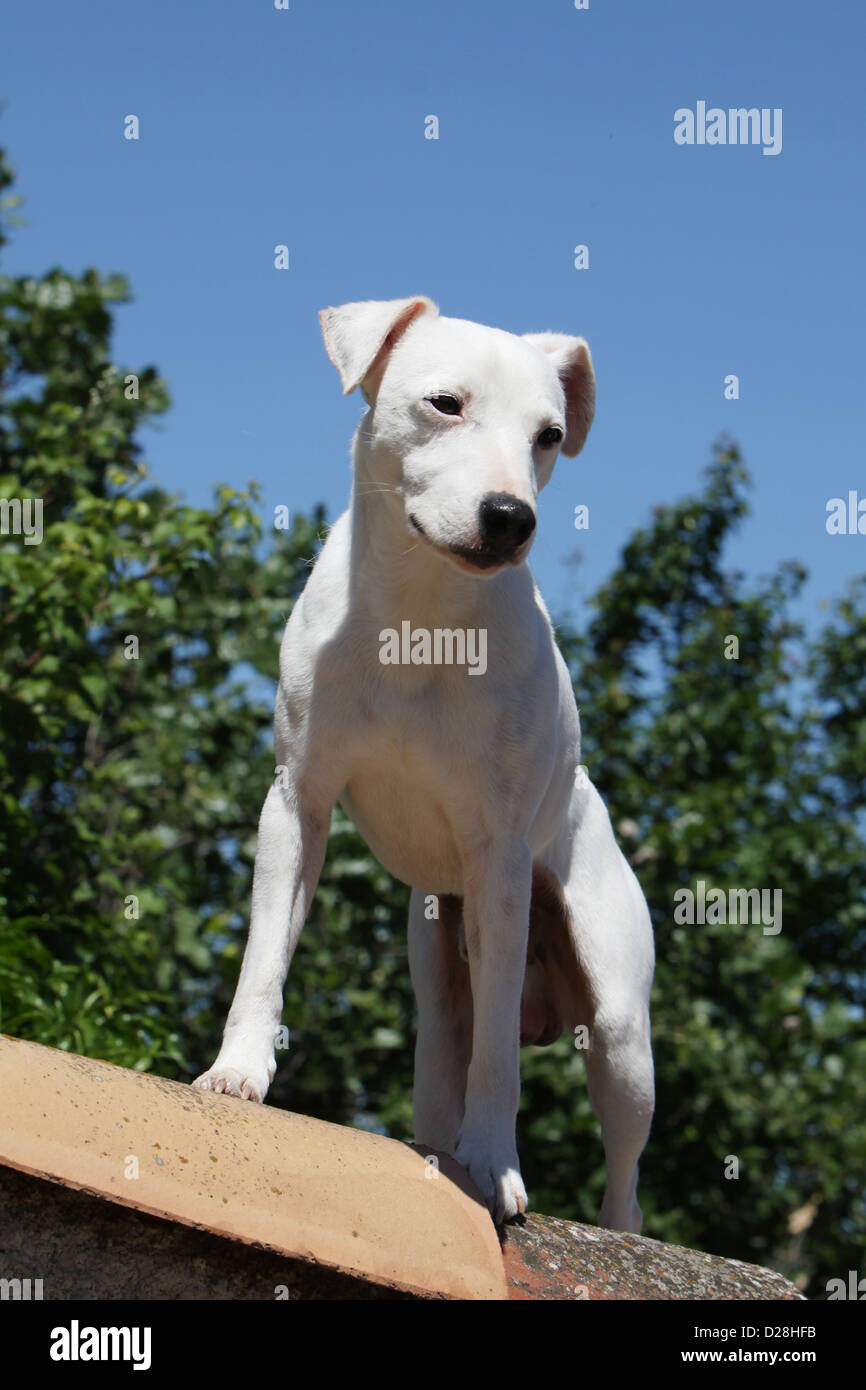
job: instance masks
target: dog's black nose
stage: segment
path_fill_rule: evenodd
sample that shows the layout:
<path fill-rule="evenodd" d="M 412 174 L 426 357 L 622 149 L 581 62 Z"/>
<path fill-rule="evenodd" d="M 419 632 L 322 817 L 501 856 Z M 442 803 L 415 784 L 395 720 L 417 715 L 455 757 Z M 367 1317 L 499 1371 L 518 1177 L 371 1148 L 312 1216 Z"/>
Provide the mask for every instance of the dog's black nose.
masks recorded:
<path fill-rule="evenodd" d="M 532 534 L 537 524 L 532 508 L 526 503 L 508 493 L 492 493 L 485 496 L 480 503 L 478 524 L 481 541 L 485 549 L 504 556 L 514 553 Z"/>

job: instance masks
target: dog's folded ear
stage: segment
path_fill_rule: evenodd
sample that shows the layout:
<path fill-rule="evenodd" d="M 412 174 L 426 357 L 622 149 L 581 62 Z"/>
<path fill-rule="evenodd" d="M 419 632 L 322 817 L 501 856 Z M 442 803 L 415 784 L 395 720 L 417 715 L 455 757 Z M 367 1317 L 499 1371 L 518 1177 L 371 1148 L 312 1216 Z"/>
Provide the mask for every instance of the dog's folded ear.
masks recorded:
<path fill-rule="evenodd" d="M 564 389 L 566 405 L 566 436 L 560 451 L 568 457 L 576 456 L 583 446 L 593 420 L 595 407 L 595 376 L 588 344 L 583 338 L 553 333 L 523 335 L 526 340 L 551 357 Z"/>
<path fill-rule="evenodd" d="M 390 352 L 415 318 L 422 314 L 438 315 L 438 307 L 428 298 L 421 295 L 403 299 L 357 302 L 322 310 L 319 315 L 325 346 L 329 357 L 339 373 L 345 395 L 364 383 L 364 395 L 369 400 L 367 378 L 384 366 Z"/>

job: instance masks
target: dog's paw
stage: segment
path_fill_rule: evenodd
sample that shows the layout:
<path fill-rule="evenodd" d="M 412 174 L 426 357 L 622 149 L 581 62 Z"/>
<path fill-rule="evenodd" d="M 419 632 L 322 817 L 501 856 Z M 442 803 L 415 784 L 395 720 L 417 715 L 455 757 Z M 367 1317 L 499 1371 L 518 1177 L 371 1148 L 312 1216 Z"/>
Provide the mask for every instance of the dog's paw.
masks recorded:
<path fill-rule="evenodd" d="M 519 1163 L 516 1153 L 511 1153 L 501 1160 L 486 1147 L 473 1145 L 469 1140 L 461 1140 L 454 1155 L 457 1162 L 465 1168 L 482 1194 L 495 1223 L 500 1224 L 528 1210 L 528 1199 L 519 1169 Z"/>
<path fill-rule="evenodd" d="M 599 1226 L 610 1230 L 633 1234 L 640 1234 L 642 1227 L 642 1211 L 636 1200 L 616 1204 L 606 1195 L 599 1214 L 598 1222 Z"/>
<path fill-rule="evenodd" d="M 192 1084 L 194 1088 L 232 1095 L 244 1099 L 262 1103 L 275 1073 L 275 1065 L 252 1067 L 248 1066 L 234 1067 L 222 1064 L 218 1061 L 214 1066 L 194 1080 Z"/>

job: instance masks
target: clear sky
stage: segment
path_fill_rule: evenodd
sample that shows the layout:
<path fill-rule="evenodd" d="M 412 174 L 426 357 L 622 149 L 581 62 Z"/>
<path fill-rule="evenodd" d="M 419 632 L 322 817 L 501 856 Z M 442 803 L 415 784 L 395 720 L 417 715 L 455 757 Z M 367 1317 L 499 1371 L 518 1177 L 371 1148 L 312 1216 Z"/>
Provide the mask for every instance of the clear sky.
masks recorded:
<path fill-rule="evenodd" d="M 349 300 L 429 294 L 445 313 L 519 332 L 549 329 L 586 335 L 599 377 L 597 422 L 580 457 L 561 460 L 544 498 L 532 565 L 554 612 L 574 611 L 614 566 L 620 546 L 656 505 L 693 489 L 722 429 L 738 440 L 754 478 L 753 513 L 729 559 L 754 574 L 796 556 L 813 572 L 802 614 L 812 622 L 850 574 L 866 572 L 866 536 L 827 536 L 826 501 L 866 487 L 864 460 L 864 64 L 866 8 L 849 0 L 725 0 L 592 0 L 583 12 L 570 0 L 440 0 L 434 6 L 402 0 L 295 0 L 282 12 L 269 0 L 151 0 L 131 6 L 112 0 L 5 0 L 0 28 L 0 139 L 16 169 L 28 225 L 16 232 L 3 260 L 7 274 L 92 267 L 129 276 L 136 302 L 118 311 L 117 361 L 158 366 L 173 391 L 174 409 L 143 440 L 157 481 L 205 503 L 215 483 L 261 480 L 268 517 L 278 502 L 298 511 L 323 500 L 333 518 L 348 498 L 348 441 L 363 404 L 359 394 L 345 398 L 321 344 L 316 310 Z M 782 151 L 765 156 L 760 145 L 676 145 L 674 112 L 696 106 L 782 108 Z M 590 530 L 572 529 L 576 504 L 590 505 Z M 289 245 L 290 269 L 274 269 L 274 247 Z M 726 374 L 739 376 L 740 400 L 724 399 Z M 589 246 L 589 269 L 573 268 L 575 245 Z M 124 117 L 139 117 L 140 139 L 124 139 Z M 427 116 L 438 116 L 439 140 L 425 139 Z M 583 561 L 564 564 L 579 543 Z"/>

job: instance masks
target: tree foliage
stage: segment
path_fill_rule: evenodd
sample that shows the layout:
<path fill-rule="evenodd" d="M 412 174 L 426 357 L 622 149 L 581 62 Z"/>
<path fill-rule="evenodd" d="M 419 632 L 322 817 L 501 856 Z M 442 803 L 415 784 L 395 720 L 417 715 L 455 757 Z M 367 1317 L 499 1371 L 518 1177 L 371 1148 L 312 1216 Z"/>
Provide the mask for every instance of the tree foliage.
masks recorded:
<path fill-rule="evenodd" d="M 0 499 L 42 499 L 44 536 L 37 546 L 7 527 L 0 543 L 0 1027 L 8 1033 L 187 1080 L 213 1059 L 243 949 L 258 810 L 274 770 L 269 731 L 280 631 L 304 582 L 324 524 L 322 512 L 263 538 L 255 488 L 217 487 L 212 507 L 192 508 L 152 482 L 136 436 L 169 405 L 158 371 L 111 361 L 111 308 L 130 294 L 122 276 L 52 270 L 38 278 L 0 276 Z M 658 957 L 653 1013 L 659 1108 L 641 1172 L 646 1234 L 776 1266 L 821 1297 L 826 1279 L 859 1267 L 866 1228 L 863 1187 L 866 1128 L 864 781 L 866 774 L 866 606 L 862 582 L 838 599 L 823 631 L 809 639 L 789 614 L 806 572 L 790 563 L 756 585 L 724 569 L 724 545 L 747 511 L 747 476 L 735 447 L 720 446 L 698 492 L 654 516 L 628 543 L 579 631 L 560 630 L 582 713 L 585 763 L 608 801 L 621 842 L 640 876 L 654 917 Z M 414 1013 L 405 946 L 406 889 L 389 878 L 337 810 L 323 879 L 285 991 L 291 1045 L 283 1055 L 270 1100 L 324 1118 L 410 1135 Z M 519 1147 L 533 1204 L 549 1213 L 594 1221 L 603 1186 L 603 1161 L 578 1054 L 565 1038 L 549 1049 L 525 1049 Z M 758 924 L 678 925 L 674 894 L 702 879 L 714 887 L 782 889 L 783 930 L 771 936 Z M 0 159 L 0 194 L 12 176 Z"/>

